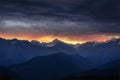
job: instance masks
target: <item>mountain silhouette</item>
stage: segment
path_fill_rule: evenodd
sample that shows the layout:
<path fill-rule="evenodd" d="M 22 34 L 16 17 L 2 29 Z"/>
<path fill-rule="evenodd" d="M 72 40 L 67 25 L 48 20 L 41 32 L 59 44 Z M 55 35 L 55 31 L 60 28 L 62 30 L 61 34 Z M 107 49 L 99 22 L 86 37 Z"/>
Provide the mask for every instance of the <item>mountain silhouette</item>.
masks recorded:
<path fill-rule="evenodd" d="M 0 55 L 2 63 L 0 63 L 0 65 L 7 65 L 19 63 L 23 62 L 37 56 L 48 55 L 52 53 L 64 52 L 68 53 L 72 53 L 74 50 L 73 46 L 70 45 L 62 42 L 58 40 L 55 40 L 51 43 L 55 43 L 55 46 L 49 47 L 45 46 L 44 47 L 42 43 L 37 44 L 39 43 L 35 41 L 30 42 L 25 40 L 16 40 L 18 39 L 7 40 L 0 38 L 0 45 L 1 43 L 0 48 L 1 48 L 0 51 L 1 49 L 0 54 L 2 55 Z M 47 42 L 46 45 L 48 45 Z"/>
<path fill-rule="evenodd" d="M 8 74 L 3 75 L 3 73 L 1 74 L 2 76 L 2 78 L 6 79 L 5 77 L 11 78 L 15 78 L 15 80 L 17 75 L 19 79 L 26 80 L 64 80 L 62 79 L 69 80 L 95 80 L 101 80 L 99 79 L 106 80 L 116 80 L 118 77 L 118 73 L 119 67 L 118 63 L 120 59 L 119 60 L 120 52 L 120 39 L 114 39 L 104 42 L 100 43 L 94 42 L 87 42 L 83 44 L 79 44 L 75 45 L 68 44 L 56 39 L 49 43 L 40 43 L 36 41 L 28 42 L 30 41 L 24 40 L 20 40 L 14 39 L 8 40 L 0 38 L 0 66 L 4 66 L 0 69 L 2 69 L 2 72 L 8 73 Z M 109 79 L 108 76 L 111 76 Z"/>
<path fill-rule="evenodd" d="M 59 53 L 55 54 L 46 56 L 42 56 L 34 58 L 24 63 L 16 65 L 14 65 L 11 67 L 13 71 L 14 71 L 22 76 L 24 76 L 22 77 L 26 80 L 35 80 L 33 79 L 38 80 L 59 80 L 63 78 L 65 76 L 69 75 L 73 73 L 79 72 L 80 71 L 79 67 L 72 63 L 69 59 L 73 59 L 69 57 L 71 56 L 69 56 L 63 53 Z"/>
<path fill-rule="evenodd" d="M 76 49 L 74 46 L 76 45 L 74 45 L 68 44 L 61 41 L 57 39 L 56 39 L 49 43 L 40 43 L 36 41 L 28 42 L 30 41 L 24 40 L 20 40 L 14 39 L 8 40 L 0 38 L 0 58 L 1 60 L 0 65 L 10 65 L 18 63 L 21 63 L 31 59 L 34 57 L 41 56 L 50 55 L 54 53 L 65 52 L 63 53 L 72 54 L 79 54 L 79 55 L 87 58 L 96 65 L 103 64 L 112 60 L 119 58 L 118 56 L 120 56 L 120 39 L 113 39 L 102 43 L 92 42 L 87 42 L 83 44 L 78 44 Z M 50 45 L 51 45 L 52 43 L 52 46 L 47 46 Z"/>
<path fill-rule="evenodd" d="M 110 61 L 114 60 L 119 59 L 120 53 L 119 55 L 120 51 L 120 39 L 113 39 L 102 43 L 90 42 L 85 43 L 79 46 L 77 50 L 79 51 L 77 53 L 81 55 L 82 56 L 84 56 L 88 58 L 92 61 L 96 63 L 97 64 L 98 63 L 99 64 L 103 64 Z"/>
<path fill-rule="evenodd" d="M 120 67 L 119 63 L 120 65 L 120 60 L 115 60 L 113 61 L 112 61 L 103 65 L 99 66 L 98 68 L 86 71 L 82 73 L 79 73 L 72 75 L 69 76 L 64 78 L 63 80 L 119 80 L 119 75 L 120 77 L 119 73 L 120 71 Z"/>

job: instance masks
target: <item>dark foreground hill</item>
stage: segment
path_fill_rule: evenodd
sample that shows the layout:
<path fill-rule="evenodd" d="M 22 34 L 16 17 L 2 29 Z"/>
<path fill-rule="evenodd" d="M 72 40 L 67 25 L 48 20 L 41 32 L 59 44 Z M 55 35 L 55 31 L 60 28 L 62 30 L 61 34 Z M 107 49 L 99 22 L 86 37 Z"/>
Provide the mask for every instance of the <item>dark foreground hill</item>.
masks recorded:
<path fill-rule="evenodd" d="M 5 67 L 2 67 L 1 65 L 0 70 L 0 80 L 23 80 L 18 74 L 9 69 Z"/>
<path fill-rule="evenodd" d="M 116 61 L 113 61 L 109 63 L 105 64 L 101 66 L 96 69 L 90 70 L 82 73 L 78 73 L 64 78 L 63 80 L 119 80 L 120 78 L 120 73 L 119 75 L 120 69 L 120 64 L 119 66 L 120 62 L 119 60 L 114 60 Z"/>
<path fill-rule="evenodd" d="M 17 64 L 7 68 L 3 67 L 0 68 L 0 78 L 3 80 L 118 80 L 119 76 L 120 68 L 119 63 L 120 65 L 120 60 L 115 60 L 99 66 L 95 68 L 87 70 L 84 70 L 85 67 L 90 67 L 88 62 L 87 59 L 84 58 L 77 55 L 67 55 L 64 53 L 58 53 L 54 54 L 46 56 L 42 56 L 36 57 L 26 62 L 19 64 Z"/>
<path fill-rule="evenodd" d="M 73 58 L 71 58 L 65 54 L 63 53 L 57 53 L 59 54 L 55 54 L 46 56 L 42 56 L 32 59 L 31 60 L 24 63 L 12 66 L 12 70 L 17 73 L 21 76 L 26 80 L 60 80 L 64 77 L 72 74 L 73 73 L 79 72 L 81 70 L 78 67 L 69 60 Z"/>

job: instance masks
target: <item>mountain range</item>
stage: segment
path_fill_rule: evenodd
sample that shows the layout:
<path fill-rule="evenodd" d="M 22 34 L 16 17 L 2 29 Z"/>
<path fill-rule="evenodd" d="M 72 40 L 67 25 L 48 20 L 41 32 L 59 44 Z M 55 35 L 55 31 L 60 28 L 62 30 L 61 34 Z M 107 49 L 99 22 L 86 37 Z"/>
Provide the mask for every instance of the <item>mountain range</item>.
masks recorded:
<path fill-rule="evenodd" d="M 76 54 L 80 55 L 81 56 L 86 58 L 95 63 L 99 63 L 103 64 L 104 62 L 108 62 L 110 60 L 118 59 L 120 55 L 120 39 L 113 39 L 102 43 L 92 42 L 87 42 L 83 44 L 72 45 L 70 44 L 65 43 L 57 39 L 56 39 L 49 43 L 40 43 L 36 41 L 32 41 L 30 42 L 26 40 L 19 40 L 15 39 L 7 40 L 0 38 L 0 56 L 2 60 L 1 61 L 0 65 L 10 65 L 18 63 L 21 63 L 31 59 L 35 57 L 40 56 L 50 55 L 56 53 L 63 52 L 69 55 Z M 102 61 L 103 60 L 105 61 Z"/>
<path fill-rule="evenodd" d="M 26 40 L 22 40 L 14 39 L 8 40 L 1 38 L 0 39 L 0 78 L 3 80 L 51 80 L 102 80 L 118 80 L 120 67 L 119 65 L 120 61 L 120 39 L 114 39 L 104 42 L 100 43 L 94 42 L 87 42 L 82 44 L 78 44 L 74 45 L 65 43 L 57 39 L 56 39 L 49 43 L 41 43 L 37 41 L 34 40 L 30 42 Z"/>

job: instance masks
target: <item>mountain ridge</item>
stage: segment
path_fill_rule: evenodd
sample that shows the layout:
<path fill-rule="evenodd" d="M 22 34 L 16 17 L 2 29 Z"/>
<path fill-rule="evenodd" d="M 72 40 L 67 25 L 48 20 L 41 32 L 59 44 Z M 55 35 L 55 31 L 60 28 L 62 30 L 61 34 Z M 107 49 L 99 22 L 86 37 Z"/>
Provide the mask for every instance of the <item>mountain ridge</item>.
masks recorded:
<path fill-rule="evenodd" d="M 115 39 L 111 40 L 101 43 L 89 42 L 82 44 L 76 45 L 77 47 L 76 49 L 75 45 L 71 45 L 60 41 L 58 40 L 54 40 L 52 44 L 56 44 L 53 46 L 48 46 L 44 45 L 40 43 L 36 43 L 30 42 L 26 40 L 18 40 L 16 39 L 8 40 L 0 38 L 0 54 L 1 54 L 0 56 L 3 62 L 1 63 L 0 64 L 7 65 L 11 64 L 20 63 L 30 59 L 37 56 L 42 56 L 49 55 L 55 53 L 63 52 L 67 54 L 80 54 L 78 55 L 83 56 L 95 62 L 96 60 L 97 62 L 95 63 L 106 62 L 101 60 L 106 60 L 107 62 L 107 59 L 110 60 L 118 58 L 120 50 L 119 51 L 120 45 L 120 39 Z"/>

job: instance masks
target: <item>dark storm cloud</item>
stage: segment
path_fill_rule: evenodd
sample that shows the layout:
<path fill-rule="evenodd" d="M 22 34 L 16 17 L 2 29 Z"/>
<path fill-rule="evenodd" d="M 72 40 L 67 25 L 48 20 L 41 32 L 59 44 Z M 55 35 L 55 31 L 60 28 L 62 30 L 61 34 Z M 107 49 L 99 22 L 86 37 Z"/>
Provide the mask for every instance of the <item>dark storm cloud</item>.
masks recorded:
<path fill-rule="evenodd" d="M 12 32 L 20 32 L 24 30 L 24 31 L 33 33 L 34 35 L 37 34 L 43 34 L 41 33 L 55 35 L 57 36 L 59 35 L 73 36 L 82 36 L 86 35 L 103 34 L 120 34 L 120 28 L 118 24 L 118 18 L 119 4 L 118 0 L 1 0 L 0 3 L 0 32 L 8 31 L 8 30 Z"/>
<path fill-rule="evenodd" d="M 76 19 L 74 20 L 82 20 L 83 18 L 81 19 L 82 15 L 83 17 L 86 16 L 91 17 L 96 20 L 99 21 L 116 21 L 118 20 L 118 16 L 119 4 L 118 0 L 69 0 L 71 1 L 67 0 L 3 0 L 1 4 L 0 5 L 2 6 L 1 9 L 2 10 L 1 12 L 7 11 L 12 13 L 13 12 L 17 12 L 31 16 L 34 15 L 36 15 L 41 16 L 39 15 L 51 17 L 55 17 L 59 18 L 58 17 L 72 20 Z M 87 20 L 86 17 L 85 19 Z"/>
<path fill-rule="evenodd" d="M 116 33 L 120 34 L 120 25 L 117 23 L 100 23 L 98 26 L 98 24 L 94 26 L 96 31 L 103 33 Z M 96 28 L 96 26 L 97 26 L 97 27 Z"/>

